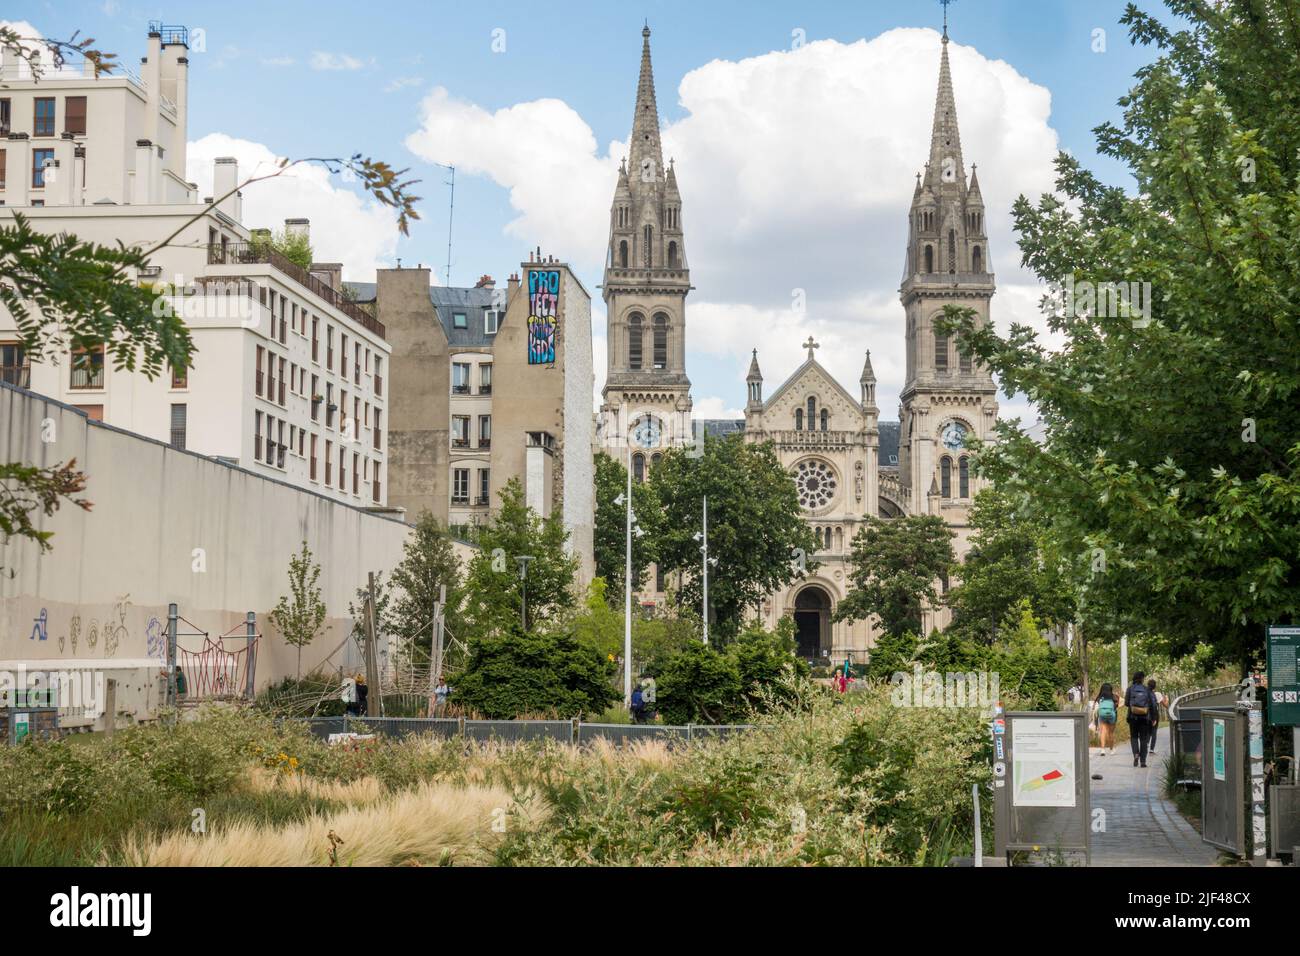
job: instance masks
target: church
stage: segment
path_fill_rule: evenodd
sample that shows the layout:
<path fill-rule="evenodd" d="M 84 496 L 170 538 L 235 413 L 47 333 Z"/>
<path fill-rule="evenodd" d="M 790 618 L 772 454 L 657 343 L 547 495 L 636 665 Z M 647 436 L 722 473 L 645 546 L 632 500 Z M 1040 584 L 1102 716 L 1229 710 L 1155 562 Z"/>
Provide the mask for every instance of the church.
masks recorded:
<path fill-rule="evenodd" d="M 983 484 L 972 472 L 966 443 L 990 436 L 998 411 L 993 377 L 934 327 L 947 304 L 971 309 L 986 324 L 995 283 L 990 264 L 984 209 L 974 165 L 968 177 L 962 150 L 944 26 L 929 153 L 917 179 L 910 206 L 900 294 L 906 366 L 897 422 L 880 421 L 869 348 L 856 387 L 845 387 L 816 358 L 818 343 L 809 337 L 805 362 L 766 396 L 757 349 L 748 369 L 743 421 L 707 420 L 694 426 L 714 435 L 742 431 L 746 441 L 770 443 L 794 480 L 803 512 L 817 539 L 816 567 L 787 587 L 766 597 L 758 611 L 766 627 L 789 615 L 796 621 L 799 656 L 822 661 L 864 661 L 876 635 L 870 622 L 832 622 L 833 611 L 848 592 L 850 542 L 869 516 L 939 515 L 954 532 L 957 557 L 966 554 L 971 501 Z M 628 162 L 621 168 L 612 206 L 604 290 L 608 313 L 608 371 L 597 446 L 620 459 L 627 455 L 635 478 L 644 481 L 662 448 L 692 441 L 690 383 L 685 370 L 686 294 L 691 290 L 675 167 L 663 165 L 647 28 L 643 30 L 641 69 Z M 925 629 L 946 624 L 946 609 L 927 611 Z"/>

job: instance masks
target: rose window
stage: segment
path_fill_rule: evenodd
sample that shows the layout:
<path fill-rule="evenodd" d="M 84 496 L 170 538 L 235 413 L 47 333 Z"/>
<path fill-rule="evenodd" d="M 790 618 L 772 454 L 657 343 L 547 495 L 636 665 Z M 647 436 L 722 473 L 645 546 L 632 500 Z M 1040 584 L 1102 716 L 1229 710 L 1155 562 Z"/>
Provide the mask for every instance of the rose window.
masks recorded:
<path fill-rule="evenodd" d="M 826 463 L 818 460 L 800 462 L 795 471 L 795 480 L 801 507 L 807 510 L 816 510 L 826 506 L 834 499 L 837 483 L 834 473 Z"/>

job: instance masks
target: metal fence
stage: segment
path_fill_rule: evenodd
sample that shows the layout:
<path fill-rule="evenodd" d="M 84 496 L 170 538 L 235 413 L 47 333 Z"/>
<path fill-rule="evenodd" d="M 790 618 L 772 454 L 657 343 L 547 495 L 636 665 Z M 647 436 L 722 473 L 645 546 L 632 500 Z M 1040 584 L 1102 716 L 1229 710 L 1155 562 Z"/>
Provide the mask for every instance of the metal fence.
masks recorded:
<path fill-rule="evenodd" d="M 662 740 L 671 744 L 723 739 L 735 733 L 750 729 L 754 725 L 680 725 L 591 723 L 562 720 L 474 720 L 459 718 L 440 718 L 356 717 L 344 715 L 336 717 L 282 718 L 282 720 L 305 724 L 312 735 L 320 739 L 328 739 L 331 734 L 352 733 L 372 733 L 399 739 L 412 735 L 430 734 L 444 739 L 459 736 L 478 742 L 498 741 L 511 743 L 535 740 L 549 740 L 572 745 L 586 745 L 598 740 L 606 740 L 618 746 L 641 740 Z"/>

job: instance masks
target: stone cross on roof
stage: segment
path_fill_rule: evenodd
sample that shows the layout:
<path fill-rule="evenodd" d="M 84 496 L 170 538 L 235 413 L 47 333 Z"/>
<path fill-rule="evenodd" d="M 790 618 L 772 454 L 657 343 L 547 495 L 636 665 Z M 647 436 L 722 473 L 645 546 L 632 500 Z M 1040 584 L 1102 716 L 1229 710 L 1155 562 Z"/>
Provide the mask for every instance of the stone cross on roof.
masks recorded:
<path fill-rule="evenodd" d="M 814 359 L 814 350 L 820 347 L 818 343 L 816 343 L 811 335 L 810 335 L 807 341 L 801 346 L 808 350 L 808 360 L 811 361 Z"/>

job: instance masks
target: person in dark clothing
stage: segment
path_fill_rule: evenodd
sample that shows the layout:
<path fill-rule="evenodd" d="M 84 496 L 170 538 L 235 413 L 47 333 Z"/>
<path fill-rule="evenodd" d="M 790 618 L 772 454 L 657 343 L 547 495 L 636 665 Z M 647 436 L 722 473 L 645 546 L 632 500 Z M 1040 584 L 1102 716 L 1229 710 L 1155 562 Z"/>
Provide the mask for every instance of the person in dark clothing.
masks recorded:
<path fill-rule="evenodd" d="M 1155 755 L 1157 747 L 1158 733 L 1162 708 L 1166 703 L 1166 696 L 1157 690 L 1157 682 L 1155 678 L 1150 678 L 1146 683 L 1152 699 L 1151 714 L 1151 733 L 1149 755 Z"/>
<path fill-rule="evenodd" d="M 1152 693 L 1145 684 L 1145 672 L 1137 671 L 1134 676 L 1132 685 L 1125 691 L 1124 706 L 1128 709 L 1127 720 L 1129 725 L 1131 746 L 1134 757 L 1134 766 L 1147 767 L 1146 761 L 1152 733 L 1152 713 L 1154 702 Z"/>
<path fill-rule="evenodd" d="M 368 714 L 367 704 L 368 702 L 368 687 L 364 677 L 359 674 L 355 677 L 357 685 L 357 701 L 356 705 L 358 714 L 363 715 Z"/>

